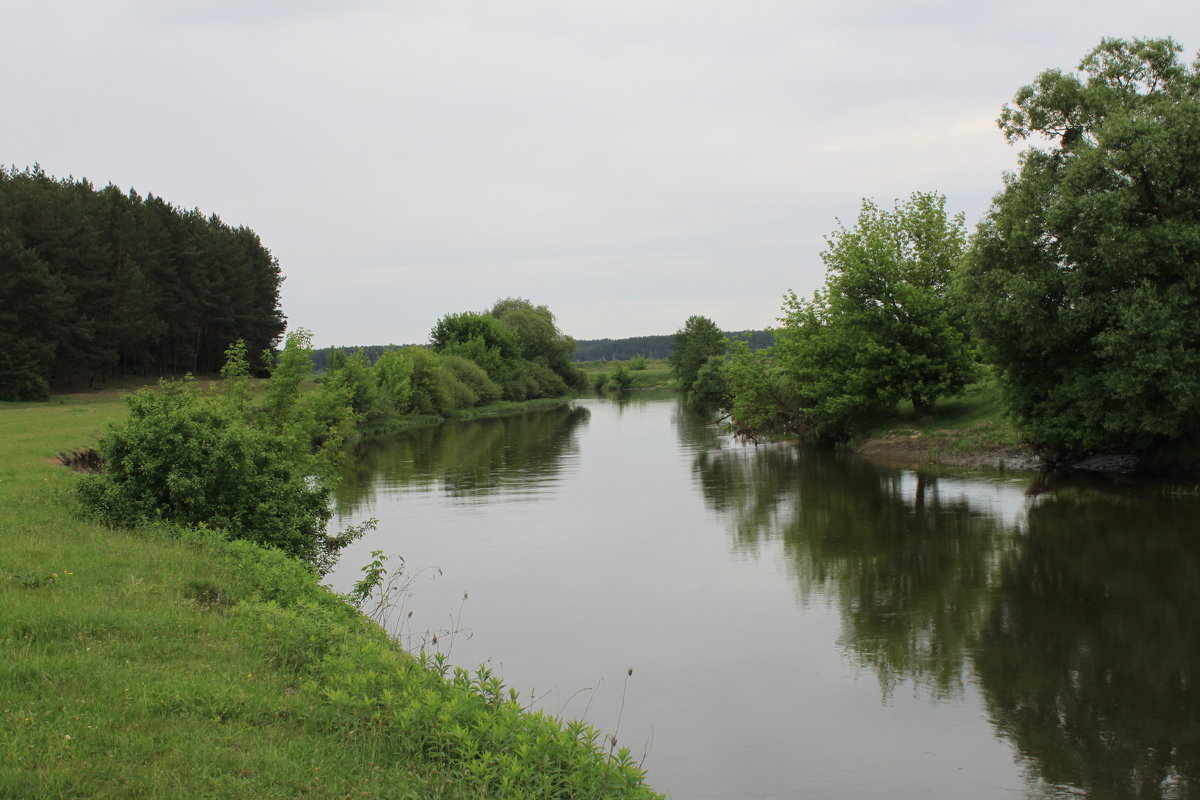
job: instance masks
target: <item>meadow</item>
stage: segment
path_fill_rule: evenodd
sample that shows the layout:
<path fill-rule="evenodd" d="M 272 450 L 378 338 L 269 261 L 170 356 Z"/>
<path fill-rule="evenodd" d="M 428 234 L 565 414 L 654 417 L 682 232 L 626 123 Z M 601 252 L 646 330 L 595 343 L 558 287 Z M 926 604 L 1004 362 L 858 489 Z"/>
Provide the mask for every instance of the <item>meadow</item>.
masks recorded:
<path fill-rule="evenodd" d="M 632 378 L 629 390 L 670 389 L 676 380 L 666 359 L 631 359 L 623 361 L 594 361 L 576 362 L 575 366 L 582 370 L 588 377 L 589 385 L 593 385 L 597 375 L 610 375 L 619 364 L 626 369 Z"/>

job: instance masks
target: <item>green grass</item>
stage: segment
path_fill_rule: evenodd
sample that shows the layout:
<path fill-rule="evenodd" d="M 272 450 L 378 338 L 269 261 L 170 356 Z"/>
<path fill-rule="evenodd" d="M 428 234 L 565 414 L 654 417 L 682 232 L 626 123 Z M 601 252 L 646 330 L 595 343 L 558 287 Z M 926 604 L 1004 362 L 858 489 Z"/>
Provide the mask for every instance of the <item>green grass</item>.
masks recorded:
<path fill-rule="evenodd" d="M 960 454 L 993 450 L 1014 449 L 1024 446 L 1022 437 L 1012 422 L 1005 414 L 999 388 L 993 379 L 987 379 L 967 387 L 959 397 L 939 400 L 930 413 L 916 416 L 910 403 L 901 403 L 896 418 L 880 426 L 871 433 L 870 442 L 905 440 L 937 451 Z"/>
<path fill-rule="evenodd" d="M 660 389 L 671 388 L 674 384 L 674 376 L 666 359 L 647 359 L 646 369 L 632 371 L 633 381 L 630 389 L 637 390 Z M 615 366 L 621 363 L 626 364 L 628 369 L 629 361 L 589 361 L 576 363 L 576 366 L 586 373 L 590 384 L 595 375 L 611 373 Z"/>
<path fill-rule="evenodd" d="M 108 422 L 123 418 L 126 408 L 114 391 L 57 397 L 49 404 L 0 404 L 0 650 L 0 798 L 335 798 L 652 797 L 633 770 L 609 760 L 594 746 L 595 732 L 564 726 L 521 711 L 487 675 L 444 677 L 407 654 L 295 561 L 249 544 L 159 527 L 138 531 L 111 530 L 80 519 L 72 496 L 74 474 L 52 462 L 56 453 L 92 444 Z"/>

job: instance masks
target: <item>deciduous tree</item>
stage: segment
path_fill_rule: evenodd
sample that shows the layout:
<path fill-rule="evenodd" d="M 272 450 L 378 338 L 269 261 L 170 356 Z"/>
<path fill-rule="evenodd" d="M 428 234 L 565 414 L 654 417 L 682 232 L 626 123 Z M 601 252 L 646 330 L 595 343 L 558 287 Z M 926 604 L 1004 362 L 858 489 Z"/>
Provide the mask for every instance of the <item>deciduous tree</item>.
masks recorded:
<path fill-rule="evenodd" d="M 703 316 L 695 315 L 688 318 L 683 327 L 674 334 L 671 353 L 668 357 L 668 361 L 682 391 L 690 392 L 701 368 L 710 357 L 725 354 L 730 344 L 717 325 L 710 319 Z"/>
<path fill-rule="evenodd" d="M 910 400 L 916 413 L 926 412 L 940 397 L 957 393 L 974 377 L 974 364 L 966 325 L 948 296 L 949 281 L 962 256 L 966 239 L 963 218 L 947 214 L 943 195 L 918 192 L 889 211 L 865 200 L 854 228 L 841 227 L 828 237 L 823 259 L 827 267 L 826 286 L 807 301 L 789 292 L 773 350 L 753 358 L 745 352 L 737 360 L 729 379 L 735 423 L 758 436 L 772 428 L 823 441 L 844 440 L 863 430 L 878 418 L 894 410 L 899 399 Z M 751 368 L 762 370 L 763 376 L 751 376 Z"/>
<path fill-rule="evenodd" d="M 1008 403 L 1027 435 L 1053 455 L 1071 456 L 1088 452 L 1150 450 L 1200 432 L 1200 192 L 1200 66 L 1188 67 L 1179 61 L 1180 47 L 1171 39 L 1105 39 L 1081 61 L 1078 75 L 1049 70 L 1019 90 L 998 121 L 1009 142 L 1035 141 L 1022 155 L 1019 174 L 1009 177 L 980 227 L 961 277 L 961 294 L 991 360 L 1000 370 Z"/>

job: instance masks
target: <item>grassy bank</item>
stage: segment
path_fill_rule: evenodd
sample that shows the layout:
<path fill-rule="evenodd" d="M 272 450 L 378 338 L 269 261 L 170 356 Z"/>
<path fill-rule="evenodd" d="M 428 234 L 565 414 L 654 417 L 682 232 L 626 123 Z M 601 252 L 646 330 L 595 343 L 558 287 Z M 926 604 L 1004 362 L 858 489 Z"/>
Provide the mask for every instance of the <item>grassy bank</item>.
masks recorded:
<path fill-rule="evenodd" d="M 999 388 L 991 379 L 969 386 L 959 397 L 939 401 L 932 411 L 923 415 L 915 415 L 910 404 L 902 404 L 895 419 L 880 426 L 855 447 L 855 451 L 875 458 L 906 463 L 935 463 L 966 466 L 997 467 L 1009 469 L 1037 469 L 1041 464 L 1035 452 L 1025 444 L 1012 422 L 1005 416 Z"/>
<path fill-rule="evenodd" d="M 631 390 L 667 389 L 674 385 L 674 376 L 666 359 L 647 359 L 645 369 L 629 370 L 632 377 Z M 592 361 L 588 362 L 579 362 L 574 365 L 587 374 L 590 386 L 598 374 L 610 374 L 618 364 L 624 364 L 627 370 L 631 361 Z"/>
<path fill-rule="evenodd" d="M 652 797 L 633 768 L 599 750 L 599 734 L 581 726 L 568 728 L 522 709 L 488 674 L 447 674 L 406 654 L 341 598 L 326 590 L 299 562 L 249 544 L 161 527 L 135 531 L 111 530 L 79 519 L 71 493 L 74 475 L 52 461 L 58 452 L 92 444 L 107 423 L 124 417 L 125 406 L 114 393 L 62 396 L 47 404 L 3 404 L 0 414 L 0 611 L 4 620 L 0 666 L 0 797 L 43 798 L 331 798 Z"/>

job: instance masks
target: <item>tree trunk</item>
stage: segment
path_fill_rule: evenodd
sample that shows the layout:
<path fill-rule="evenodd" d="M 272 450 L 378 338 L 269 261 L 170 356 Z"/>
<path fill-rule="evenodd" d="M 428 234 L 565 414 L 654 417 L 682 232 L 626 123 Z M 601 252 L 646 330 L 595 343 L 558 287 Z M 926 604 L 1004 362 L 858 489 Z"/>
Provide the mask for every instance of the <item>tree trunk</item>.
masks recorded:
<path fill-rule="evenodd" d="M 919 416 L 925 415 L 928 410 L 927 405 L 919 393 L 914 391 L 911 395 L 911 400 L 915 414 Z"/>

